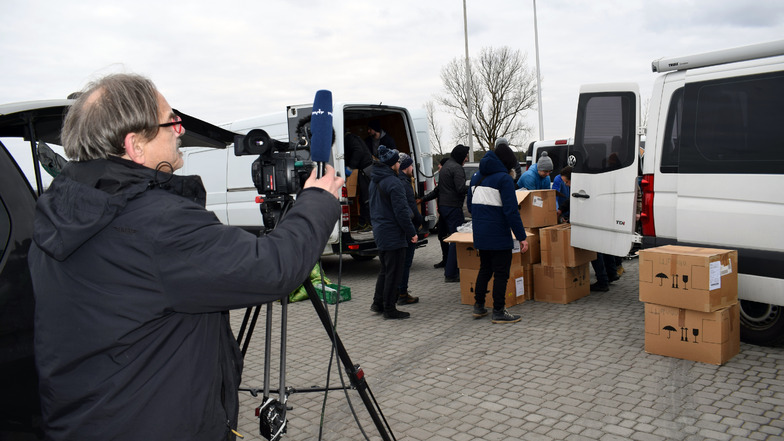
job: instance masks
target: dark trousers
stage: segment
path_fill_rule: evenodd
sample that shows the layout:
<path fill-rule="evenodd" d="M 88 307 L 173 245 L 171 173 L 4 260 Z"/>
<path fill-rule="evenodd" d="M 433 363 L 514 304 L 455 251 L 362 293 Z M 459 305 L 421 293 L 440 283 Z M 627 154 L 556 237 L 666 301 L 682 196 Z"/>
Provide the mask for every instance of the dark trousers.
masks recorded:
<path fill-rule="evenodd" d="M 437 226 L 438 232 L 438 237 L 439 243 L 441 247 L 442 257 L 441 261 L 445 264 L 448 258 L 449 244 L 443 241 L 449 234 L 448 227 L 445 220 L 443 216 L 439 214 L 438 222 Z"/>
<path fill-rule="evenodd" d="M 510 273 L 510 268 L 512 260 L 512 250 L 480 250 L 479 254 L 480 258 L 480 268 L 477 276 L 475 288 L 475 303 L 484 305 L 489 281 L 491 277 L 494 279 L 492 295 L 493 301 L 493 308 L 496 310 L 501 310 L 505 308 L 505 293 L 508 280 Z"/>
<path fill-rule="evenodd" d="M 462 208 L 456 207 L 441 207 L 441 213 L 445 220 L 449 234 L 457 232 L 457 228 L 465 222 L 465 220 Z M 445 277 L 451 278 L 455 278 L 459 275 L 456 256 L 456 244 L 452 242 L 449 246 L 449 250 L 444 273 Z"/>
<path fill-rule="evenodd" d="M 402 275 L 398 290 L 398 295 L 403 295 L 407 294 L 410 271 L 410 269 L 413 263 L 414 255 L 417 245 L 414 243 L 409 242 L 408 248 L 406 249 L 403 272 Z"/>
<path fill-rule="evenodd" d="M 394 310 L 398 295 L 397 291 L 403 272 L 406 253 L 408 247 L 391 250 L 379 250 L 380 269 L 376 284 L 373 303 L 379 305 L 383 305 L 384 311 Z"/>
<path fill-rule="evenodd" d="M 610 275 L 615 276 L 617 275 L 617 271 L 615 261 L 615 256 L 599 253 L 597 253 L 597 258 L 591 262 L 593 268 L 597 279 L 597 283 L 604 285 L 609 285 Z"/>
<path fill-rule="evenodd" d="M 359 197 L 359 211 L 358 224 L 370 224 L 369 199 L 369 189 L 370 175 L 364 172 L 366 170 L 359 170 L 356 172 L 360 173 L 358 177 Z"/>

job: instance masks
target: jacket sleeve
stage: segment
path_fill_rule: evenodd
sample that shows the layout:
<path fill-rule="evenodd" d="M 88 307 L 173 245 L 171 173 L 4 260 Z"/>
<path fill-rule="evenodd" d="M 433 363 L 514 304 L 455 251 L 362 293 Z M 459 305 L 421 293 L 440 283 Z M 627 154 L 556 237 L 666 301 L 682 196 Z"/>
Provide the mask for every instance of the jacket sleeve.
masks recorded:
<path fill-rule="evenodd" d="M 499 192 L 501 197 L 504 214 L 516 239 L 520 241 L 527 239 L 524 227 L 518 208 L 514 180 L 510 177 L 504 177 L 499 184 Z"/>
<path fill-rule="evenodd" d="M 302 191 L 287 214 L 270 233 L 259 237 L 240 228 L 222 225 L 212 212 L 186 200 L 168 206 L 159 212 L 155 259 L 159 277 L 165 295 L 169 297 L 167 302 L 175 311 L 190 313 L 210 312 L 241 308 L 274 301 L 290 293 L 305 280 L 323 251 L 329 236 L 340 215 L 340 204 L 334 196 L 321 189 L 311 188 Z"/>
<path fill-rule="evenodd" d="M 436 186 L 434 190 L 429 193 L 426 194 L 422 199 L 422 201 L 426 202 L 435 199 L 437 199 L 439 194 L 439 186 Z"/>
<path fill-rule="evenodd" d="M 465 170 L 458 164 L 455 170 L 453 177 L 454 181 L 454 185 L 457 192 L 461 196 L 466 194 L 468 190 L 468 186 L 466 184 Z"/>
<path fill-rule="evenodd" d="M 406 240 L 411 238 L 417 234 L 411 218 L 411 211 L 408 204 L 402 182 L 396 178 L 382 180 L 385 185 L 384 191 L 389 194 L 390 200 L 394 213 L 395 221 L 405 233 Z"/>

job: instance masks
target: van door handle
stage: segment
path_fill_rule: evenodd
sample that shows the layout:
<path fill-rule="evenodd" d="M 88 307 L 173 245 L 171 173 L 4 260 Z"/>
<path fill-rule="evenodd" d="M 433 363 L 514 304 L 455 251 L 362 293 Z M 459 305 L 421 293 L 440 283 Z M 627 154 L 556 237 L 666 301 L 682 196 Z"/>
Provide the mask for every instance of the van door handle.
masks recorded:
<path fill-rule="evenodd" d="M 587 199 L 591 197 L 590 196 L 581 191 L 580 193 L 572 193 L 572 196 L 578 198 L 583 198 Z"/>

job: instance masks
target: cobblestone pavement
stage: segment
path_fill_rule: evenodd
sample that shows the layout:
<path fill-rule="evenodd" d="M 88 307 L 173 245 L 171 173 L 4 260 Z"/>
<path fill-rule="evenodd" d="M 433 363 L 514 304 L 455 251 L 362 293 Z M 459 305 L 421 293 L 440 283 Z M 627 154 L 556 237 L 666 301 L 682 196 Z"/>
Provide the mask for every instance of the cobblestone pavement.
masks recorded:
<path fill-rule="evenodd" d="M 436 238 L 416 252 L 409 288 L 421 303 L 399 308 L 413 313 L 409 320 L 386 320 L 369 311 L 379 260 L 360 262 L 343 258 L 341 283 L 351 288 L 352 299 L 337 308 L 337 330 L 352 360 L 362 366 L 370 388 L 397 440 L 653 440 L 784 440 L 784 348 L 768 348 L 741 344 L 741 353 L 721 367 L 644 353 L 643 305 L 638 299 L 636 259 L 624 261 L 625 272 L 607 293 L 596 293 L 565 306 L 531 301 L 509 308 L 524 318 L 517 324 L 493 325 L 488 318 L 473 320 L 470 306 L 460 304 L 459 283 L 444 283 L 443 272 L 431 265 L 441 258 Z M 297 390 L 289 396 L 288 431 L 283 440 L 319 440 L 321 413 L 324 408 L 321 440 L 354 440 L 365 439 L 349 410 L 353 407 L 369 440 L 381 438 L 356 390 L 333 390 L 327 394 L 301 391 L 313 386 L 325 387 L 330 363 L 330 341 L 309 300 L 288 305 L 286 386 Z M 246 355 L 242 386 L 261 389 L 263 381 L 265 317 L 263 310 Z M 241 391 L 240 430 L 247 440 L 262 439 L 254 413 L 262 398 Z M 272 384 L 275 389 L 279 384 L 280 305 L 273 306 Z M 337 283 L 340 260 L 332 255 L 323 259 L 323 268 L 333 283 Z M 341 386 L 336 361 L 332 362 L 329 387 Z M 238 329 L 244 310 L 231 313 L 234 326 Z M 334 317 L 336 309 L 330 305 L 329 312 Z"/>

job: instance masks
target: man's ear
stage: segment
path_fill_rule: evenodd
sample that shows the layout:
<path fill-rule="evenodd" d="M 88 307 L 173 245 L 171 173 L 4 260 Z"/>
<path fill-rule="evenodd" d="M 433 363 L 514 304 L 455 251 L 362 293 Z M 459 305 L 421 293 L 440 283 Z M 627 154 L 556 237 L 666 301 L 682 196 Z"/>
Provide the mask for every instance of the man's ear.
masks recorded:
<path fill-rule="evenodd" d="M 141 144 L 141 138 L 137 133 L 132 132 L 127 134 L 126 135 L 124 141 L 125 156 L 129 159 L 138 164 L 144 164 L 144 150 Z"/>

